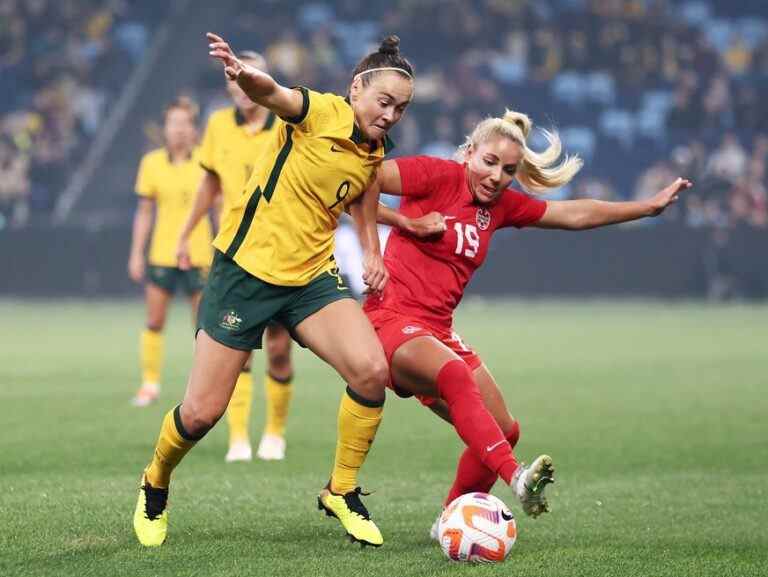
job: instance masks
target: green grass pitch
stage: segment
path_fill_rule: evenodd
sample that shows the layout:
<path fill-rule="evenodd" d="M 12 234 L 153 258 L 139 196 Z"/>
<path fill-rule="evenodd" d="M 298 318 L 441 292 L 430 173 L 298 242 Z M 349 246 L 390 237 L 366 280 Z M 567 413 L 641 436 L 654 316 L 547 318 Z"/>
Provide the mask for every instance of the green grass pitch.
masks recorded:
<path fill-rule="evenodd" d="M 305 350 L 296 352 L 296 390 L 288 431 L 288 457 L 285 462 L 224 465 L 226 430 L 223 422 L 181 463 L 172 486 L 169 539 L 161 549 L 143 550 L 132 534 L 131 520 L 140 472 L 148 460 L 163 414 L 181 397 L 192 352 L 188 314 L 183 305 L 174 306 L 167 330 L 165 384 L 161 402 L 147 409 L 132 408 L 128 402 L 138 382 L 137 346 L 144 310 L 139 302 L 0 302 L 0 575 L 7 576 L 361 576 L 514 575 L 579 576 L 767 576 L 768 570 L 768 306 L 708 306 L 701 304 L 554 302 L 467 303 L 456 321 L 464 339 L 478 350 L 502 386 L 509 406 L 523 426 L 517 455 L 524 460 L 546 451 L 554 457 L 558 482 L 549 489 L 552 513 L 534 521 L 525 517 L 505 486 L 493 489 L 518 515 L 519 539 L 510 557 L 503 565 L 479 567 L 449 563 L 427 534 L 451 480 L 460 445 L 455 433 L 412 400 L 388 399 L 384 421 L 361 478 L 364 488 L 376 492 L 365 501 L 387 540 L 383 548 L 362 550 L 346 541 L 339 525 L 316 510 L 315 497 L 329 474 L 335 442 L 335 413 L 343 385 L 333 372 Z M 257 386 L 253 431 L 256 439 L 263 420 L 261 387 Z M 256 356 L 257 385 L 263 360 Z"/>

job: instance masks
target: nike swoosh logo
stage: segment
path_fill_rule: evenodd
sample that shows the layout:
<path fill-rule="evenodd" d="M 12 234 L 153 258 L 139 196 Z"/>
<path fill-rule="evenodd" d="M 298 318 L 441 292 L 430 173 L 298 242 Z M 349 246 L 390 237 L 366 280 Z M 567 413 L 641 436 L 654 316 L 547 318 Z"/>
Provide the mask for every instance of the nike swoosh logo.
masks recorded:
<path fill-rule="evenodd" d="M 514 517 L 514 516 L 510 511 L 502 510 L 501 513 L 502 518 L 506 521 L 510 521 L 515 518 Z"/>
<path fill-rule="evenodd" d="M 331 151 L 334 152 L 344 152 L 344 149 L 339 148 L 338 149 L 334 143 L 331 147 Z"/>
<path fill-rule="evenodd" d="M 489 452 L 493 451 L 496 448 L 507 442 L 506 440 L 502 440 L 492 445 L 486 447 L 486 451 Z"/>

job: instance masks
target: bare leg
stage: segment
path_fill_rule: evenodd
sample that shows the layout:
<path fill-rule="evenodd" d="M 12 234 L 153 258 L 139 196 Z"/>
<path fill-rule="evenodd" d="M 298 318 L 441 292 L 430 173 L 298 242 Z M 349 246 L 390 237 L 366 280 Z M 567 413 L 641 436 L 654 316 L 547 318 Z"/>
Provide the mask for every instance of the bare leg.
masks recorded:
<path fill-rule="evenodd" d="M 373 328 L 357 303 L 351 299 L 343 299 L 331 303 L 298 324 L 295 328 L 297 335 L 306 346 L 335 369 L 355 393 L 368 400 L 383 403 L 388 375 L 388 369 L 383 349 Z"/>
<path fill-rule="evenodd" d="M 278 380 L 283 381 L 289 380 L 293 374 L 293 369 L 291 356 L 292 344 L 292 340 L 289 331 L 280 325 L 271 325 L 267 327 L 265 334 L 265 339 L 267 359 L 267 367 L 268 373 Z"/>
<path fill-rule="evenodd" d="M 251 352 L 230 348 L 215 341 L 202 330 L 198 331 L 192 370 L 188 382 L 181 408 L 181 422 L 188 435 L 199 438 L 212 428 L 225 411 L 239 374 Z"/>
<path fill-rule="evenodd" d="M 172 295 L 168 292 L 158 286 L 148 282 L 145 286 L 145 298 L 147 306 L 147 311 L 146 328 L 152 331 L 159 332 L 163 330 L 166 320 L 168 307 L 172 299 Z"/>
<path fill-rule="evenodd" d="M 148 405 L 158 398 L 160 386 L 164 352 L 164 341 L 162 333 L 165 324 L 168 306 L 172 297 L 170 293 L 151 283 L 147 283 L 145 287 L 146 315 L 146 325 L 141 335 L 140 351 L 142 384 L 132 401 L 135 406 L 143 407 Z"/>
<path fill-rule="evenodd" d="M 268 461 L 285 459 L 286 445 L 285 435 L 288 413 L 293 392 L 293 368 L 291 360 L 292 339 L 288 330 L 280 325 L 273 324 L 267 327 L 265 338 L 265 346 L 267 357 L 267 369 L 264 379 L 264 385 L 266 405 L 266 416 L 264 430 L 257 451 L 257 455 L 260 459 Z"/>

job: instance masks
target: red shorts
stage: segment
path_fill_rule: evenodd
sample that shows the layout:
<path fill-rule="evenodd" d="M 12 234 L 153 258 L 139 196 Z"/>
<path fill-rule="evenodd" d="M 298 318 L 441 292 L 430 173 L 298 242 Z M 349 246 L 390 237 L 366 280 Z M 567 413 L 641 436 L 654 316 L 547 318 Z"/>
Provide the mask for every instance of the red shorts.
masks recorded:
<path fill-rule="evenodd" d="M 402 345 L 412 339 L 423 336 L 433 336 L 457 354 L 469 367 L 472 372 L 482 364 L 480 357 L 469 347 L 464 343 L 459 335 L 449 329 L 440 330 L 412 317 L 405 316 L 390 311 L 380 309 L 365 311 L 377 334 L 383 347 L 389 367 L 392 363 L 392 357 L 397 349 Z M 396 387 L 391 378 L 388 385 L 399 397 L 409 397 L 413 395 Z M 419 395 L 415 395 L 423 404 L 428 405 L 434 403 L 436 399 Z"/>

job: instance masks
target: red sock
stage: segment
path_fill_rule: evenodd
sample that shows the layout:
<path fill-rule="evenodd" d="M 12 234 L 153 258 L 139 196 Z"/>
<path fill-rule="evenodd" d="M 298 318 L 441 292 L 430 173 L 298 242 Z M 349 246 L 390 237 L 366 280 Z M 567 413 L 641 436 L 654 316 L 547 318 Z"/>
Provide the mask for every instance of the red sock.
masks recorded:
<path fill-rule="evenodd" d="M 438 373 L 436 384 L 440 395 L 447 403 L 453 424 L 459 435 L 473 453 L 485 466 L 500 476 L 509 484 L 518 466 L 510 446 L 498 425 L 483 403 L 479 390 L 466 363 L 460 360 L 453 360 L 445 364 Z"/>
<path fill-rule="evenodd" d="M 444 503 L 446 506 L 456 498 L 467 493 L 478 492 L 489 493 L 499 476 L 483 464 L 475 455 L 471 449 L 467 448 L 463 452 L 458 463 L 455 480 Z M 519 439 L 520 430 L 518 421 L 514 421 L 513 426 L 506 438 L 513 450 Z"/>

